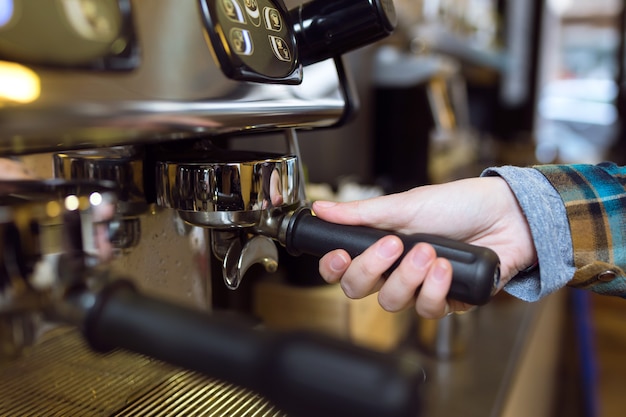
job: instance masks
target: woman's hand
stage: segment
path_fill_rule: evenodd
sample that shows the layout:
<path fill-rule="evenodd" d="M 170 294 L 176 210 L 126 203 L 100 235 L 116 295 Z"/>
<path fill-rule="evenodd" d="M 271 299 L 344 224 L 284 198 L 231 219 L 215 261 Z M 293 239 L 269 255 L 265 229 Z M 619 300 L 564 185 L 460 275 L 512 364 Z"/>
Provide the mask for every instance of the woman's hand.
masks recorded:
<path fill-rule="evenodd" d="M 519 272 L 535 262 L 536 254 L 528 224 L 512 192 L 504 180 L 498 177 L 487 177 L 462 180 L 444 184 L 418 187 L 407 192 L 347 203 L 314 202 L 313 210 L 321 219 L 335 223 L 366 226 L 407 234 L 422 233 L 437 235 L 493 249 L 500 257 L 502 278 L 500 288 Z M 413 304 L 418 314 L 426 318 L 439 318 L 451 312 L 469 310 L 470 305 L 446 298 L 452 280 L 452 266 L 448 260 L 437 257 L 434 248 L 426 243 L 418 244 L 410 250 L 397 268 L 386 279 L 381 277 L 403 253 L 402 240 L 391 234 L 381 239 L 353 260 L 345 250 L 335 250 L 322 257 L 319 267 L 321 275 L 329 283 L 339 282 L 349 298 L 361 298 L 378 291 L 378 301 L 387 311 L 399 311 Z"/>

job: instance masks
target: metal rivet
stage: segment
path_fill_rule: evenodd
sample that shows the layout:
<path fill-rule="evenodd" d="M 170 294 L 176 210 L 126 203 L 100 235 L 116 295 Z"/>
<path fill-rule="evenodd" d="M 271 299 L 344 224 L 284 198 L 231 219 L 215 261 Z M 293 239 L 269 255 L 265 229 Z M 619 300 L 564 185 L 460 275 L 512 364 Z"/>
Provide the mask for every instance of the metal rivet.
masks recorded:
<path fill-rule="evenodd" d="M 599 281 L 605 282 L 609 282 L 615 279 L 617 275 L 614 271 L 608 270 L 601 273 L 597 276 Z"/>

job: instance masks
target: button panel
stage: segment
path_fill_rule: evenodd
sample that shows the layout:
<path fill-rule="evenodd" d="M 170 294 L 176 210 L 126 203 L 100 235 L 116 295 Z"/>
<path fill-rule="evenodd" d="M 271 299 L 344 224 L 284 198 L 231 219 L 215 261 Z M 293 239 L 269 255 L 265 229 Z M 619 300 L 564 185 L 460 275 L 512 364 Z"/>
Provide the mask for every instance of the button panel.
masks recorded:
<path fill-rule="evenodd" d="M 298 60 L 295 35 L 288 19 L 288 12 L 281 0 L 199 0 L 207 34 L 216 57 L 225 75 L 236 80 L 293 84 L 300 83 L 302 79 L 301 65 Z"/>

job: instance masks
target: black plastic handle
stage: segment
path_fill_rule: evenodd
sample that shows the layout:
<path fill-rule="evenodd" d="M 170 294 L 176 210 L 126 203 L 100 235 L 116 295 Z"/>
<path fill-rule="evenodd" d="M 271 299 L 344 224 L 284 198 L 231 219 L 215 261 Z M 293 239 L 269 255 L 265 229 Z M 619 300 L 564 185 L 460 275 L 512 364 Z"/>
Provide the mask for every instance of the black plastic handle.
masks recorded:
<path fill-rule="evenodd" d="M 86 338 L 96 350 L 122 348 L 146 355 L 250 389 L 262 395 L 280 409 L 290 415 L 302 417 L 343 417 L 348 416 L 371 417 L 414 417 L 419 415 L 419 386 L 424 382 L 424 373 L 421 366 L 401 355 L 375 352 L 353 346 L 345 342 L 309 333 L 276 333 L 255 329 L 251 323 L 230 313 L 224 316 L 209 314 L 157 300 L 139 294 L 130 285 L 120 281 L 96 296 L 96 302 L 81 303 L 81 295 L 75 297 L 75 304 L 88 305 L 83 327 Z"/>
<path fill-rule="evenodd" d="M 285 247 L 289 253 L 296 256 L 303 253 L 320 256 L 334 249 L 344 248 L 352 257 L 357 256 L 379 239 L 392 233 L 400 237 L 404 244 L 404 255 L 416 244 L 420 242 L 431 243 L 439 256 L 449 260 L 453 268 L 453 279 L 449 294 L 450 298 L 475 305 L 482 305 L 489 301 L 499 281 L 500 274 L 499 259 L 496 253 L 489 248 L 481 247 L 433 235 L 425 234 L 404 235 L 366 227 L 341 225 L 324 221 L 315 216 L 307 208 L 294 213 L 287 228 Z M 388 272 L 392 271 L 400 263 L 401 257 Z"/>
<path fill-rule="evenodd" d="M 396 10 L 392 0 L 312 0 L 290 11 L 298 44 L 299 57 L 302 65 L 309 65 L 333 57 L 337 57 L 345 53 L 375 42 L 391 34 L 395 28 L 397 21 Z"/>

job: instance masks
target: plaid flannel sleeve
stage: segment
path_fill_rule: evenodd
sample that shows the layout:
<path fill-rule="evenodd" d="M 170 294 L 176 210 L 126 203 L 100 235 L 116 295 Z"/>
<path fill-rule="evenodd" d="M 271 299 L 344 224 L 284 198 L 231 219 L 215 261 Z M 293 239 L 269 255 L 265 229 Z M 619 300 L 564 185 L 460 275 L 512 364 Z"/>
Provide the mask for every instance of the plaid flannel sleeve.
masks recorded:
<path fill-rule="evenodd" d="M 542 173 L 559 194 L 565 206 L 571 233 L 576 271 L 568 286 L 589 289 L 598 293 L 626 298 L 626 169 L 611 163 L 603 163 L 598 165 L 546 165 L 533 167 Z"/>

